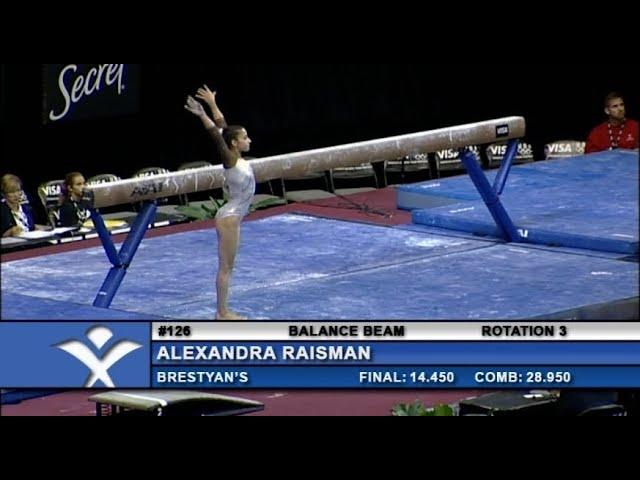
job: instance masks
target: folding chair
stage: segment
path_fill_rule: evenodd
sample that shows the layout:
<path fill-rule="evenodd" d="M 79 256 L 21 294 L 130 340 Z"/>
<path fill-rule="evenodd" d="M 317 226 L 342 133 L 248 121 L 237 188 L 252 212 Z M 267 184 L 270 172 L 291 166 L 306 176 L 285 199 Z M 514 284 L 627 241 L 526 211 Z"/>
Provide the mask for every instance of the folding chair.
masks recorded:
<path fill-rule="evenodd" d="M 403 184 L 409 182 L 414 182 L 433 179 L 433 167 L 428 154 L 416 154 L 404 157 L 400 159 L 390 160 L 385 163 L 385 185 L 400 183 Z"/>
<path fill-rule="evenodd" d="M 342 196 L 372 191 L 379 189 L 379 184 L 377 176 L 372 163 L 366 163 L 359 166 L 351 167 L 338 168 L 330 170 L 330 181 L 331 191 L 337 195 L 342 195 Z M 371 186 L 363 186 L 363 184 L 368 184 Z"/>
<path fill-rule="evenodd" d="M 282 190 L 284 199 L 288 202 L 300 203 L 329 198 L 335 198 L 335 194 L 331 193 L 330 178 L 330 172 L 316 172 L 303 177 L 287 179 L 281 179 Z M 310 189 L 307 187 L 317 187 Z"/>

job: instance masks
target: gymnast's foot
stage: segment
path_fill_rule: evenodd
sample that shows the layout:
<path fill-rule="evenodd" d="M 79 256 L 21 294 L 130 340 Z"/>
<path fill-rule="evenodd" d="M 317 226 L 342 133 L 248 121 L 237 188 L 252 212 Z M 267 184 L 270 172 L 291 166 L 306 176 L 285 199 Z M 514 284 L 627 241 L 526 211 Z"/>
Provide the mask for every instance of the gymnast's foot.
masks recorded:
<path fill-rule="evenodd" d="M 218 312 L 216 316 L 216 320 L 221 321 L 245 321 L 249 319 L 245 317 L 243 317 L 233 312 L 229 311 L 225 312 Z"/>

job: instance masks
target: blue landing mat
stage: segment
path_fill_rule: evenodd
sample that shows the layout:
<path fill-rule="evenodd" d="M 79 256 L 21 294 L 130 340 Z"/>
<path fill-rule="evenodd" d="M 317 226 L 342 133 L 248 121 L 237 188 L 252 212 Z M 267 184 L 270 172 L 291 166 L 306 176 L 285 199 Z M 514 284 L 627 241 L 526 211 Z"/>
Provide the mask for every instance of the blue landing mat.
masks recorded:
<path fill-rule="evenodd" d="M 290 285 L 343 273 L 410 261 L 421 258 L 475 248 L 484 245 L 470 240 L 432 237 L 393 229 L 296 215 L 286 215 L 243 224 L 242 245 L 234 275 L 233 293 L 247 292 L 271 286 Z M 164 317 L 173 315 L 173 311 L 188 312 L 179 318 L 189 317 L 189 305 L 199 302 L 208 306 L 208 319 L 214 319 L 215 291 L 215 273 L 217 269 L 217 240 L 215 230 L 203 230 L 144 240 L 112 307 L 114 309 Z M 2 264 L 2 293 L 13 293 L 28 297 L 91 305 L 109 269 L 109 265 L 102 247 Z M 17 315 L 21 318 L 47 319 L 49 314 L 35 305 L 27 313 L 15 312 L 3 303 L 2 319 L 10 319 Z"/>
<path fill-rule="evenodd" d="M 556 312 L 571 312 L 591 306 L 614 304 L 638 298 L 638 264 L 603 258 L 497 244 L 492 242 L 293 215 L 285 215 L 245 224 L 243 228 L 243 245 L 232 287 L 231 304 L 238 312 L 254 320 L 407 320 L 552 318 Z M 215 299 L 214 276 L 217 267 L 215 231 L 198 231 L 145 240 L 112 307 L 117 310 L 132 312 L 131 319 L 146 315 L 183 320 L 213 320 Z M 103 250 L 98 248 L 2 264 L 2 293 L 6 294 L 90 305 L 108 269 Z M 48 319 L 36 301 L 31 312 L 28 301 L 20 306 L 25 317 Z M 3 304 L 3 319 L 13 318 L 11 295 L 7 307 Z"/>
<path fill-rule="evenodd" d="M 255 318 L 318 320 L 345 319 L 433 320 L 456 319 L 501 319 L 552 318 L 554 314 L 580 308 L 638 296 L 638 268 L 635 264 L 498 245 L 466 252 L 460 252 L 399 265 L 340 275 L 297 284 L 243 293 L 234 297 L 234 301 L 244 313 L 251 313 Z M 201 305 L 194 305 L 188 310 L 174 312 L 178 316 L 198 311 L 198 315 L 206 314 Z"/>
<path fill-rule="evenodd" d="M 6 292 L 3 290 L 2 295 L 1 316 L 2 320 L 26 321 L 41 320 L 63 321 L 80 319 L 101 321 L 106 320 L 132 320 L 147 321 L 162 320 L 162 317 L 141 313 L 130 312 L 113 309 L 104 309 L 96 308 L 91 305 L 83 305 L 67 302 L 39 298 Z"/>
<path fill-rule="evenodd" d="M 466 232 L 415 224 L 410 224 L 393 227 L 402 230 L 425 233 L 426 234 L 488 242 L 494 244 L 507 244 L 508 242 L 489 236 L 475 234 Z M 638 262 L 637 258 L 630 260 L 628 254 L 602 251 L 588 250 L 575 248 L 559 247 L 555 247 L 544 245 L 524 244 L 517 244 L 517 247 L 543 250 L 582 256 L 593 257 L 617 260 Z"/>
<path fill-rule="evenodd" d="M 530 240 L 538 236 L 546 243 L 629 254 L 638 254 L 638 155 L 634 152 L 618 151 L 515 167 L 512 172 L 502 201 L 517 227 L 529 231 Z M 404 208 L 427 208 L 414 211 L 414 223 L 486 235 L 498 235 L 495 223 L 468 176 L 459 178 L 399 187 L 399 203 Z M 496 176 L 494 171 L 489 176 Z"/>

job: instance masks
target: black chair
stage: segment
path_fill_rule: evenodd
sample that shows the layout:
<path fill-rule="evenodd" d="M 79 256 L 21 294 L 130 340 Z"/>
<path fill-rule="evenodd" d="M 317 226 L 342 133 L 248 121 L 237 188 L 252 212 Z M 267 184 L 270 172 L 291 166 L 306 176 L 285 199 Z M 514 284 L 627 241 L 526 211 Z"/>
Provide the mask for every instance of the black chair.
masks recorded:
<path fill-rule="evenodd" d="M 414 154 L 398 159 L 387 161 L 384 168 L 385 176 L 385 185 L 402 184 L 409 182 L 415 182 L 433 179 L 433 164 L 428 154 Z"/>
<path fill-rule="evenodd" d="M 317 172 L 301 177 L 286 179 L 281 179 L 281 182 L 283 198 L 288 202 L 300 203 L 329 198 L 335 198 L 335 194 L 331 193 L 330 176 L 330 172 Z"/>
<path fill-rule="evenodd" d="M 358 166 L 352 167 L 337 168 L 330 170 L 330 183 L 331 191 L 337 195 L 341 196 L 367 192 L 379 189 L 379 184 L 377 176 L 373 166 L 370 162 Z"/>

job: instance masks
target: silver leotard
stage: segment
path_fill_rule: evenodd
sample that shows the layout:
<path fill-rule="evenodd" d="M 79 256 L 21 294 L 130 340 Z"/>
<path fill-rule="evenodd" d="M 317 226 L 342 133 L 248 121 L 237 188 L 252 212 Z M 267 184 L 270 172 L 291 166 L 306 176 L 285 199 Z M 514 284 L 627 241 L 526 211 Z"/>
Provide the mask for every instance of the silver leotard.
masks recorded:
<path fill-rule="evenodd" d="M 243 159 L 239 159 L 235 167 L 230 169 L 225 169 L 224 174 L 225 178 L 224 191 L 229 201 L 217 213 L 216 218 L 220 219 L 232 216 L 238 216 L 242 218 L 248 214 L 256 191 L 256 184 L 254 172 L 249 162 Z"/>

